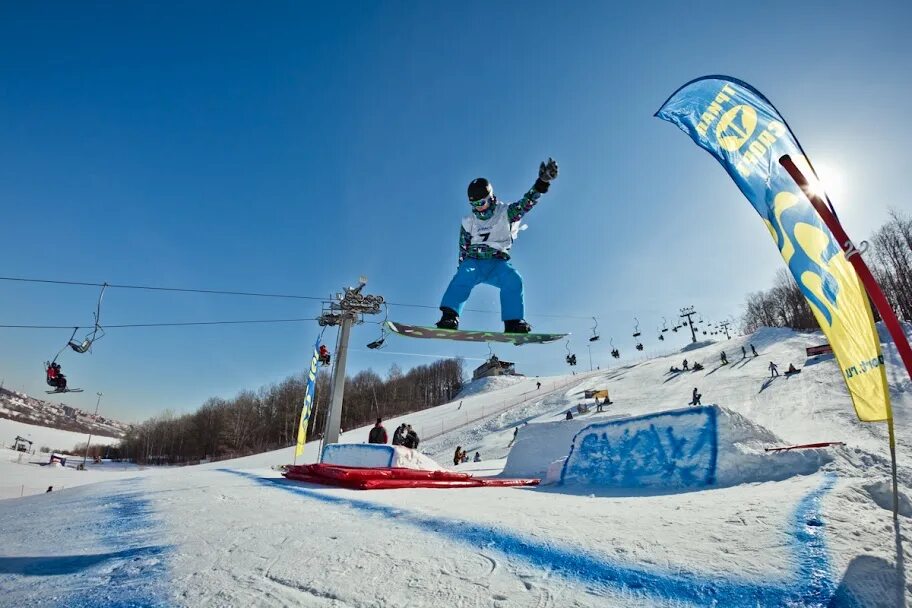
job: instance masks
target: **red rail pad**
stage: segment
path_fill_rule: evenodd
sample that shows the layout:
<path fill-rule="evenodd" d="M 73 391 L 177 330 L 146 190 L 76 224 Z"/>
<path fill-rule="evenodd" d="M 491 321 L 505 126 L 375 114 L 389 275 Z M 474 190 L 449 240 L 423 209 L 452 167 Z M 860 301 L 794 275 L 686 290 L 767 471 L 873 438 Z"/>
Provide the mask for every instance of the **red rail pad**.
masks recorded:
<path fill-rule="evenodd" d="M 459 473 L 448 471 L 433 471 L 399 468 L 360 468 L 318 464 L 290 466 L 283 474 L 288 479 L 311 483 L 363 490 L 375 489 L 425 488 L 507 487 L 539 485 L 540 479 L 517 479 L 477 478 L 465 473 Z"/>

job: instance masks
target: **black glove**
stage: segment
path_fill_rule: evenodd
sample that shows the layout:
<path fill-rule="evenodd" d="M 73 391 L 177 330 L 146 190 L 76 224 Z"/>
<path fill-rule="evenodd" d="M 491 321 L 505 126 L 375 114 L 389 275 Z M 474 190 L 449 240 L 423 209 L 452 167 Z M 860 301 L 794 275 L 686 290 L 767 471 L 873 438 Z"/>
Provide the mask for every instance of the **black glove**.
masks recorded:
<path fill-rule="evenodd" d="M 553 159 L 549 157 L 548 161 L 540 163 L 539 175 L 539 179 L 544 182 L 550 182 L 557 178 L 559 169 L 558 164 Z"/>

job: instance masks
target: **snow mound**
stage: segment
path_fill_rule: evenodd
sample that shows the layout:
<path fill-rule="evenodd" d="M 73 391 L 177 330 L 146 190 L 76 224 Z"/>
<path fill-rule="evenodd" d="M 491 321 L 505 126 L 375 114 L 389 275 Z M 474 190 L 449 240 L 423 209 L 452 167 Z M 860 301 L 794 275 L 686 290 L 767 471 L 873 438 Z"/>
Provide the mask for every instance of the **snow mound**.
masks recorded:
<path fill-rule="evenodd" d="M 470 396 L 498 390 L 512 386 L 527 380 L 525 376 L 494 376 L 481 378 L 467 383 L 453 400 L 463 399 Z"/>
<path fill-rule="evenodd" d="M 323 447 L 321 463 L 347 467 L 368 468 L 402 468 L 435 471 L 433 470 L 447 470 L 430 458 L 415 450 L 401 446 L 396 446 L 381 444 L 330 444 Z"/>
<path fill-rule="evenodd" d="M 703 407 L 679 409 L 632 417 L 621 416 L 602 419 L 598 422 L 573 420 L 529 425 L 521 428 L 515 445 L 508 456 L 504 476 L 544 476 L 547 482 L 559 482 L 563 485 L 627 489 L 674 490 L 732 486 L 741 484 L 784 479 L 814 473 L 833 459 L 826 450 L 804 450 L 768 453 L 763 448 L 782 444 L 781 440 L 769 430 L 726 408 L 712 405 Z"/>
<path fill-rule="evenodd" d="M 705 340 L 691 343 L 681 348 L 680 352 L 688 352 L 700 349 L 707 346 L 711 346 L 717 342 L 714 340 Z"/>

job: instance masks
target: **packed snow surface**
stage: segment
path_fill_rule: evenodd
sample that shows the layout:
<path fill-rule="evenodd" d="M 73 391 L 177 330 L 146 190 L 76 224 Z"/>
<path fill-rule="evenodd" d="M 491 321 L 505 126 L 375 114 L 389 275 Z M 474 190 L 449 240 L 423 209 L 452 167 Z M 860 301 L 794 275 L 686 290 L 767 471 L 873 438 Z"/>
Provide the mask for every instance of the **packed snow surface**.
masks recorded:
<path fill-rule="evenodd" d="M 548 474 L 553 482 L 536 488 L 427 489 L 363 492 L 291 482 L 269 467 L 293 461 L 293 449 L 193 467 L 106 472 L 104 465 L 77 474 L 95 483 L 0 502 L 0 585 L 4 605 L 117 606 L 518 606 L 900 606 L 910 599 L 908 537 L 912 513 L 912 437 L 908 429 L 912 389 L 892 344 L 884 345 L 896 418 L 901 517 L 894 526 L 886 426 L 857 422 L 835 362 L 825 359 L 805 361 L 804 348 L 824 342 L 822 335 L 764 329 L 749 337 L 700 345 L 683 353 L 601 371 L 560 378 L 523 378 L 473 385 L 451 404 L 384 422 L 389 434 L 405 421 L 422 436 L 420 451 L 443 466 L 482 475 Z M 0 474 L 23 468 L 39 486 L 59 470 L 2 459 Z M 821 449 L 766 452 L 766 447 L 836 440 L 846 445 Z M 799 375 L 769 379 L 768 362 L 804 367 Z M 585 390 L 608 389 L 612 403 L 599 412 Z M 481 463 L 454 464 L 456 446 L 480 455 Z M 369 426 L 342 433 L 343 444 L 366 442 Z M 684 358 L 704 364 L 703 371 L 671 372 Z M 319 446 L 310 442 L 300 462 L 315 462 Z M 755 345 L 760 356 L 741 358 L 741 346 Z M 696 386 L 705 406 L 687 407 Z M 719 364 L 723 348 L 731 363 Z"/>

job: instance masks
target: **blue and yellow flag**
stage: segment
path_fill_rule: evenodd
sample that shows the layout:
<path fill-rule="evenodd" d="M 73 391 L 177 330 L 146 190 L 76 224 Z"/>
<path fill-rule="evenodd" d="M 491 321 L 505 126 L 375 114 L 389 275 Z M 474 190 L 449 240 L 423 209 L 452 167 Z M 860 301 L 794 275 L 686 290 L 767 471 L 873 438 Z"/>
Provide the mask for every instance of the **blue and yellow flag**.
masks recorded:
<path fill-rule="evenodd" d="M 303 454 L 305 447 L 307 430 L 310 417 L 312 413 L 318 360 L 319 356 L 318 351 L 320 341 L 319 339 L 314 343 L 313 353 L 308 374 L 308 378 L 305 396 L 299 423 L 295 453 L 295 458 L 299 457 Z"/>
<path fill-rule="evenodd" d="M 746 83 L 726 76 L 707 76 L 687 83 L 670 97 L 655 116 L 674 123 L 720 162 L 765 222 L 771 235 L 830 343 L 841 369 L 859 419 L 863 421 L 884 421 L 890 416 L 889 397 L 880 344 L 867 295 L 855 270 L 844 254 L 830 231 L 796 184 L 778 161 L 785 154 L 790 155 L 809 177 L 813 175 L 799 144 L 774 106 L 758 91 Z"/>

